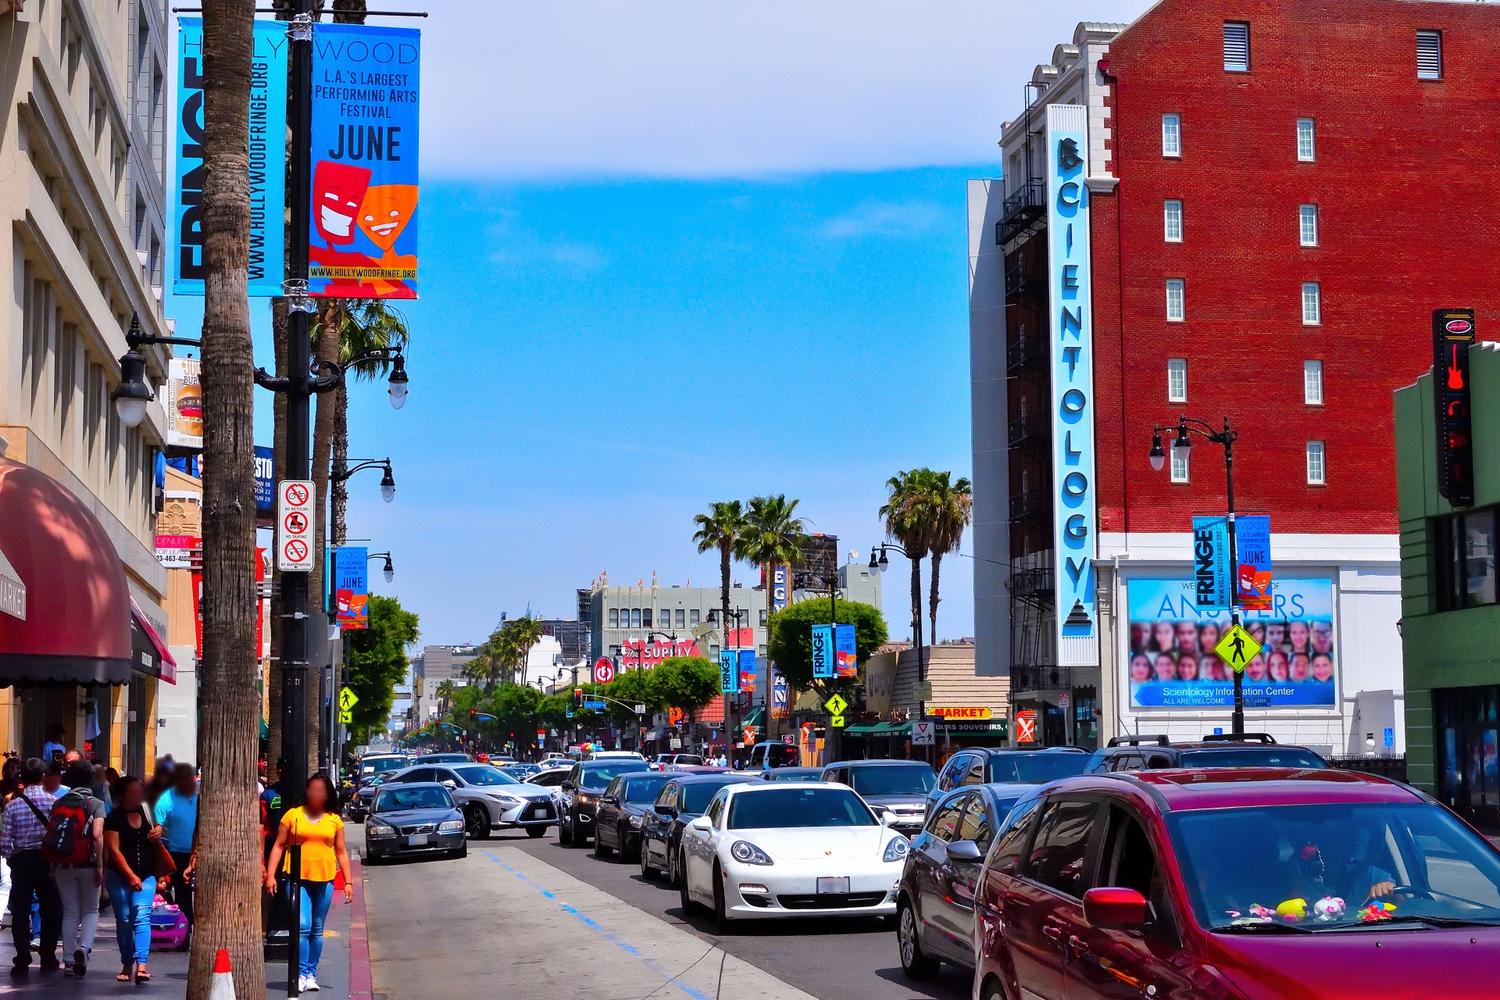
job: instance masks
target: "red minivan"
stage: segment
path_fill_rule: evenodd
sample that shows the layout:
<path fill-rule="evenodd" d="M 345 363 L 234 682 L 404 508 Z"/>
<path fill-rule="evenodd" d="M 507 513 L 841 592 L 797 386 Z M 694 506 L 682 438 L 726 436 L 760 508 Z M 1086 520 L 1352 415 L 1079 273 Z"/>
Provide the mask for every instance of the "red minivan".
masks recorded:
<path fill-rule="evenodd" d="M 1103 774 L 1058 781 L 1016 805 L 985 860 L 976 894 L 974 1000 L 1368 1000 L 1475 1000 L 1500 996 L 1500 851 L 1443 806 L 1415 789 L 1374 776 L 1338 770 L 1216 769 Z"/>

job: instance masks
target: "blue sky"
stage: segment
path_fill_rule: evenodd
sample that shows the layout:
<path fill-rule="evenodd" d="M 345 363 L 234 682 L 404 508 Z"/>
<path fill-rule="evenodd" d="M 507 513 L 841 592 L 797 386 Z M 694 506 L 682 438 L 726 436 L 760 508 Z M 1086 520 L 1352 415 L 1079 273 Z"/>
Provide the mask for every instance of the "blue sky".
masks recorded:
<path fill-rule="evenodd" d="M 420 301 L 412 304 L 411 397 L 402 412 L 390 410 L 381 385 L 357 388 L 352 405 L 352 454 L 392 457 L 399 488 L 395 504 L 380 503 L 374 475 L 353 481 L 350 532 L 396 554 L 395 593 L 422 617 L 424 643 L 483 639 L 503 611 L 571 615 L 575 590 L 606 569 L 612 582 L 715 583 L 716 560 L 693 551 L 690 518 L 711 501 L 777 491 L 799 498 L 812 527 L 867 555 L 888 475 L 919 464 L 970 473 L 964 180 L 993 174 L 1001 118 L 1017 111 L 1022 83 L 1078 20 L 1134 17 L 1145 0 L 1064 1 L 1045 11 L 1007 15 L 1013 5 L 954 0 L 935 11 L 887 0 L 734 5 L 665 0 L 634 8 L 600 2 L 557 10 L 433 0 L 424 32 Z M 940 636 L 972 634 L 971 563 L 955 556 L 945 562 Z M 894 637 L 909 634 L 902 573 L 890 575 L 884 602 Z M 180 330 L 197 329 L 200 303 L 174 299 Z M 264 305 L 256 301 L 258 360 L 270 364 Z M 269 442 L 270 405 L 262 398 L 256 422 Z"/>

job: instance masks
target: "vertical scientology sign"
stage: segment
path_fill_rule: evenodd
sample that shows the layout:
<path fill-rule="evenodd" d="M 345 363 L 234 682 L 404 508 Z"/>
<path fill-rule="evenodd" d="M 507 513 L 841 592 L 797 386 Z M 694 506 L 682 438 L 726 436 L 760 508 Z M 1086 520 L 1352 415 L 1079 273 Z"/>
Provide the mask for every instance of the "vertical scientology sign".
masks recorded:
<path fill-rule="evenodd" d="M 1087 154 L 1086 109 L 1080 106 L 1051 105 L 1047 110 L 1048 237 L 1050 330 L 1052 363 L 1053 479 L 1055 494 L 1056 607 L 1058 636 L 1058 664 L 1066 666 L 1098 665 L 1097 596 L 1094 566 L 1097 549 L 1097 509 L 1095 477 L 1093 347 L 1091 288 L 1091 256 Z"/>

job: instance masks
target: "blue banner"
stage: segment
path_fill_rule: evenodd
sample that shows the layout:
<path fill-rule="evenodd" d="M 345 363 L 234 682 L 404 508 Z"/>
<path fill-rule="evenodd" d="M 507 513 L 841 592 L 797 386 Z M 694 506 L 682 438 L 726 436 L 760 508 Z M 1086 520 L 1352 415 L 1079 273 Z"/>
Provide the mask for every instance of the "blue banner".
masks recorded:
<path fill-rule="evenodd" d="M 1194 601 L 1196 608 L 1201 611 L 1227 610 L 1229 606 L 1232 578 L 1227 519 L 1223 517 L 1193 517 L 1192 538 Z"/>
<path fill-rule="evenodd" d="M 773 708 L 784 709 L 788 706 L 788 698 L 789 692 L 787 678 L 778 672 L 774 674 L 773 689 Z"/>
<path fill-rule="evenodd" d="M 737 694 L 740 689 L 739 680 L 738 661 L 736 650 L 725 648 L 719 652 L 719 663 L 721 674 L 721 693 L 728 694 Z"/>
<path fill-rule="evenodd" d="M 851 624 L 839 624 L 836 628 L 835 653 L 837 676 L 841 678 L 856 678 L 858 671 L 855 625 Z"/>
<path fill-rule="evenodd" d="M 334 598 L 335 620 L 339 627 L 346 630 L 368 629 L 368 548 L 363 546 L 345 546 L 333 548 L 333 577 L 332 590 Z"/>
<path fill-rule="evenodd" d="M 1231 619 L 1227 609 L 1201 611 L 1196 607 L 1196 579 L 1128 579 L 1126 586 L 1128 629 L 1126 668 L 1131 708 L 1201 709 L 1231 706 L 1234 675 L 1214 651 Z M 1241 613 L 1242 624 L 1263 650 L 1245 666 L 1243 683 L 1247 706 L 1269 708 L 1331 708 L 1336 706 L 1337 666 L 1333 612 L 1333 584 L 1330 578 L 1279 578 L 1272 583 L 1268 609 Z"/>
<path fill-rule="evenodd" d="M 257 516 L 261 518 L 269 518 L 273 516 L 275 508 L 275 489 L 273 459 L 273 448 L 266 446 L 254 446 L 255 503 Z"/>
<path fill-rule="evenodd" d="M 312 91 L 312 184 L 310 212 L 308 292 L 315 297 L 416 299 L 420 32 L 416 29 L 321 23 L 315 27 Z"/>
<path fill-rule="evenodd" d="M 836 670 L 834 625 L 812 625 L 811 630 L 811 646 L 812 676 L 816 679 L 830 679 L 836 677 Z"/>
<path fill-rule="evenodd" d="M 250 195 L 248 294 L 252 297 L 281 296 L 284 267 L 284 228 L 288 41 L 286 21 L 256 20 L 254 27 L 252 56 L 248 154 Z M 184 295 L 204 295 L 204 239 L 202 214 L 204 85 L 202 19 L 198 17 L 179 18 L 177 132 L 173 227 L 168 243 L 173 244 L 172 292 Z"/>
<path fill-rule="evenodd" d="M 757 686 L 757 655 L 754 649 L 740 649 L 738 653 L 739 679 L 739 686 L 741 690 L 753 692 Z"/>
<path fill-rule="evenodd" d="M 1269 610 L 1271 606 L 1273 581 L 1269 516 L 1261 515 L 1237 516 L 1236 527 L 1237 568 L 1235 583 L 1237 605 L 1244 610 Z"/>

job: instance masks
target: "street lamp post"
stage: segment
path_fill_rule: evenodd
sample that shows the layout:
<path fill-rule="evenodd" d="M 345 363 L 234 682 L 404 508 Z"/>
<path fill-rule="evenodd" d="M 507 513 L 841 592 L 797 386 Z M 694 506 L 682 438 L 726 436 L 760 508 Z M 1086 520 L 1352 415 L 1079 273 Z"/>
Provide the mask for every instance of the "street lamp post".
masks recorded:
<path fill-rule="evenodd" d="M 396 487 L 390 458 L 377 459 L 356 460 L 356 464 L 341 470 L 335 470 L 330 473 L 330 481 L 337 483 L 347 482 L 354 474 L 366 469 L 377 468 L 384 470 L 380 485 L 381 497 L 387 504 L 394 500 Z M 339 544 L 343 539 L 335 539 L 335 544 Z"/>
<path fill-rule="evenodd" d="M 920 594 L 920 557 L 914 557 L 897 543 L 884 542 L 872 547 L 869 569 L 883 573 L 889 569 L 887 550 L 893 550 L 913 561 L 918 577 L 918 590 Z M 919 673 L 919 683 L 925 683 L 927 679 L 927 663 L 923 641 L 923 625 L 920 607 L 917 607 L 913 622 L 913 634 L 917 650 Z M 926 715 L 926 697 L 919 700 L 918 709 L 920 720 L 925 721 Z M 934 750 L 923 749 L 923 758 L 929 758 Z"/>
<path fill-rule="evenodd" d="M 338 721 L 338 698 L 341 687 L 340 667 L 347 678 L 352 650 L 348 635 L 340 629 L 340 657 L 330 665 L 329 697 L 331 704 L 331 724 L 325 730 L 329 735 L 327 741 L 328 756 L 327 760 L 328 772 L 337 781 L 344 737 L 343 724 Z M 383 575 L 386 582 L 391 582 L 395 576 L 391 552 L 368 553 L 367 561 L 384 560 Z M 325 609 L 330 619 L 336 621 L 337 607 L 333 605 Z"/>
<path fill-rule="evenodd" d="M 1227 417 L 1223 418 L 1221 430 L 1206 422 L 1182 414 L 1175 429 L 1176 433 L 1172 446 L 1174 451 L 1180 450 L 1185 458 L 1191 452 L 1191 435 L 1196 435 L 1222 447 L 1224 455 L 1226 487 L 1228 558 L 1232 567 L 1228 599 L 1232 626 L 1240 625 L 1238 590 L 1236 515 L 1233 468 L 1233 448 L 1238 436 Z M 1243 734 L 1245 730 L 1243 684 L 1243 671 L 1233 671 L 1233 697 L 1232 730 L 1234 734 Z M 1174 430 L 1170 425 L 1155 425 L 1149 458 L 1153 470 L 1160 472 L 1168 463 L 1161 435 Z"/>

